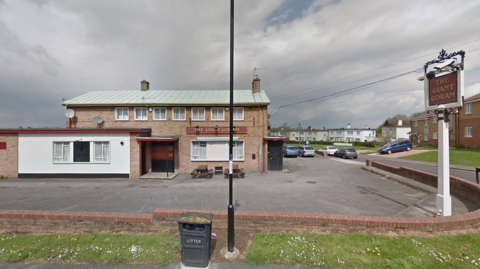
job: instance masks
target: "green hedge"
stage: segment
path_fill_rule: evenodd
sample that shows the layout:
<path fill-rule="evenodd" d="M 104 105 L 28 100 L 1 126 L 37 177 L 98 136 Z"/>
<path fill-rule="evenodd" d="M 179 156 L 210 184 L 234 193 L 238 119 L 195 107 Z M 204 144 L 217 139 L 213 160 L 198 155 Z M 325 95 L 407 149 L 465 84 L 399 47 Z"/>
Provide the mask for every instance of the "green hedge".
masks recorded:
<path fill-rule="evenodd" d="M 353 145 L 356 146 L 361 146 L 374 148 L 376 146 L 376 142 L 372 141 L 373 142 L 353 142 Z"/>
<path fill-rule="evenodd" d="M 322 145 L 333 145 L 334 142 L 326 141 L 309 141 L 310 146 L 311 145 L 315 144 Z M 299 141 L 289 140 L 284 142 L 287 144 L 301 145 L 305 145 L 305 141 Z M 336 143 L 341 142 L 339 141 L 335 141 Z"/>

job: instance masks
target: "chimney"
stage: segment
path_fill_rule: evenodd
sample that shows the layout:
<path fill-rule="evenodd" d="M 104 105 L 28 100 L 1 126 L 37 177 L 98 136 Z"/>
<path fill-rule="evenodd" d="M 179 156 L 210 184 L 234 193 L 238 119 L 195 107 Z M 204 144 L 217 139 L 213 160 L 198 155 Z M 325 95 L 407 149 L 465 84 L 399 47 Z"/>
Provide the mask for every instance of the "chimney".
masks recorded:
<path fill-rule="evenodd" d="M 258 76 L 259 75 L 255 75 L 255 79 L 254 77 L 252 84 L 252 89 L 253 93 L 258 92 L 260 92 L 260 80 Z"/>
<path fill-rule="evenodd" d="M 368 125 L 365 125 L 365 129 L 368 129 Z"/>
<path fill-rule="evenodd" d="M 141 81 L 141 89 L 142 91 L 146 91 L 149 90 L 149 82 L 144 79 L 144 80 Z"/>
<path fill-rule="evenodd" d="M 402 120 L 398 120 L 398 126 L 402 126 Z"/>
<path fill-rule="evenodd" d="M 351 129 L 351 126 L 349 122 L 347 125 L 347 129 Z"/>
<path fill-rule="evenodd" d="M 323 127 L 323 130 L 325 130 L 325 127 Z"/>
<path fill-rule="evenodd" d="M 312 129 L 312 127 L 310 126 L 308 126 L 308 131 L 311 131 Z"/>

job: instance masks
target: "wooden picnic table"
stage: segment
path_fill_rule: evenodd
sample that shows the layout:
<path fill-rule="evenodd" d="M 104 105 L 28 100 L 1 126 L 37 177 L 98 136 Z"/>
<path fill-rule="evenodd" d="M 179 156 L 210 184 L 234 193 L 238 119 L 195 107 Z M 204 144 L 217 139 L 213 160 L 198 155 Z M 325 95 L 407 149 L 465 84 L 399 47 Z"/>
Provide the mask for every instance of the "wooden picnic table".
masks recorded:
<path fill-rule="evenodd" d="M 233 171 L 232 175 L 235 176 L 239 176 L 240 178 L 244 178 L 244 170 L 243 168 L 239 168 L 238 164 L 233 164 Z M 227 168 L 224 170 L 224 174 L 225 178 L 229 178 L 229 168 Z"/>
<path fill-rule="evenodd" d="M 205 176 L 208 178 L 212 178 L 213 176 L 213 169 L 208 169 L 208 166 L 206 165 L 199 165 L 198 167 L 191 172 L 192 178 L 195 178 L 199 176 Z"/>

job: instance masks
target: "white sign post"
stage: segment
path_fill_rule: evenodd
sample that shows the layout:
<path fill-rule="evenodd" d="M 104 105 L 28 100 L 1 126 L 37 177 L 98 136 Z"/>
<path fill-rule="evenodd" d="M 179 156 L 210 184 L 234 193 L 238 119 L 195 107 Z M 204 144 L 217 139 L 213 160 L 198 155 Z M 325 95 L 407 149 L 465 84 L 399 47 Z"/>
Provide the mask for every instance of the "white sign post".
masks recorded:
<path fill-rule="evenodd" d="M 449 135 L 449 130 L 447 124 L 449 121 L 448 115 L 456 108 L 463 106 L 463 77 L 464 61 L 465 51 L 456 52 L 448 55 L 443 49 L 439 55 L 438 60 L 434 60 L 425 64 L 424 86 L 425 94 L 425 106 L 427 111 L 432 110 L 438 115 L 438 190 L 436 198 L 437 216 L 452 216 L 452 202 L 450 194 Z M 457 60 L 461 55 L 461 63 Z"/>
<path fill-rule="evenodd" d="M 450 194 L 450 178 L 449 151 L 449 131 L 447 125 L 445 121 L 445 110 L 443 106 L 439 106 L 438 111 L 438 122 L 437 120 L 438 128 L 438 135 L 439 133 L 438 142 L 438 192 L 436 197 L 437 215 L 442 216 L 451 216 L 452 212 L 452 202 Z"/>

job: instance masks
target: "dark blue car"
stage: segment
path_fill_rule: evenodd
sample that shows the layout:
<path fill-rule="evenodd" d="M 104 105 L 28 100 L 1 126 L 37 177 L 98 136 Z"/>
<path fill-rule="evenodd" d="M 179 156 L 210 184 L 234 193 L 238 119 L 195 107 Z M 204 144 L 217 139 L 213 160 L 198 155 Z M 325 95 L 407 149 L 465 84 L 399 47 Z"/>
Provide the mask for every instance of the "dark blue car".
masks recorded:
<path fill-rule="evenodd" d="M 380 148 L 378 152 L 384 154 L 390 154 L 395 152 L 406 151 L 404 150 L 409 151 L 412 149 L 412 145 L 410 141 L 408 140 L 404 140 L 400 141 L 396 141 L 390 142 L 385 145 L 381 148 Z"/>

